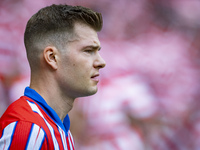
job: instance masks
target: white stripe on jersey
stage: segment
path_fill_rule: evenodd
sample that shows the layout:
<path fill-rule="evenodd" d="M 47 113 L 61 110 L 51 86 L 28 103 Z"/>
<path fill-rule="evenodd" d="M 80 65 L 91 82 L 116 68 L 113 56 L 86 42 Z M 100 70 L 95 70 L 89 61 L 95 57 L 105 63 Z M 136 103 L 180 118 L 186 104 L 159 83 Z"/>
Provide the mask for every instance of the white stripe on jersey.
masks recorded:
<path fill-rule="evenodd" d="M 74 143 L 73 138 L 70 131 L 68 131 L 68 138 L 70 146 L 70 149 L 74 149 L 73 148 Z"/>
<path fill-rule="evenodd" d="M 60 133 L 63 145 L 64 149 L 67 150 L 67 145 L 65 132 L 58 126 L 58 129 Z"/>
<path fill-rule="evenodd" d="M 33 103 L 27 100 L 28 103 L 34 112 L 38 113 L 43 119 L 48 127 L 50 131 L 53 141 L 54 145 L 54 149 L 57 150 L 59 150 L 59 146 L 57 140 L 55 136 L 53 127 L 49 124 L 42 114 L 38 107 Z"/>
<path fill-rule="evenodd" d="M 72 135 L 70 131 L 68 131 L 68 137 L 70 137 L 70 140 L 73 145 L 74 145 L 74 143 Z"/>
<path fill-rule="evenodd" d="M 38 113 L 44 120 L 44 117 L 39 109 L 34 103 L 27 100 L 27 101 L 30 106 L 32 110 L 32 111 Z"/>
<path fill-rule="evenodd" d="M 0 148 L 1 150 L 5 150 L 9 149 L 12 139 L 13 135 L 17 122 L 14 122 L 10 124 L 4 128 L 2 137 L 0 139 Z"/>
<path fill-rule="evenodd" d="M 54 149 L 57 150 L 59 150 L 59 146 L 57 140 L 55 136 L 53 127 L 47 122 L 45 118 L 43 118 L 49 129 L 53 140 L 54 145 Z"/>
<path fill-rule="evenodd" d="M 34 124 L 33 123 L 31 130 L 28 141 L 26 148 L 27 150 L 32 149 L 32 150 L 36 150 L 40 149 L 44 140 L 45 134 L 44 136 L 44 132 L 38 125 Z"/>

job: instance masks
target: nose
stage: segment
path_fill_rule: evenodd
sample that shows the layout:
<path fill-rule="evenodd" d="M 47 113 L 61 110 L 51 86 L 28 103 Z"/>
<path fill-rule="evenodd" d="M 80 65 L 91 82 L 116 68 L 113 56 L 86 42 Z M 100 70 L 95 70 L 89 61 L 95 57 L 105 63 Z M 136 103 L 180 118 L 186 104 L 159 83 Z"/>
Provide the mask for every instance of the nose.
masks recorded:
<path fill-rule="evenodd" d="M 106 66 L 106 62 L 105 61 L 100 55 L 99 53 L 98 56 L 94 63 L 94 67 L 100 69 L 105 67 Z"/>

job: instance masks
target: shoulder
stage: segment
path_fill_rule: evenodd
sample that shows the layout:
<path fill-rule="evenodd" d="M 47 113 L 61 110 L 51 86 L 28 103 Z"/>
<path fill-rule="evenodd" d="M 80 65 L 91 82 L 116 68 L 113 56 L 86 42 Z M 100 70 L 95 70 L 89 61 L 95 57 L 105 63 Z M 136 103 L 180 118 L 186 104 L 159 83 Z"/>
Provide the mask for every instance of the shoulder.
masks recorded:
<path fill-rule="evenodd" d="M 35 147 L 36 149 L 40 149 L 42 147 L 46 147 L 46 135 L 43 129 L 39 126 L 33 123 L 24 121 L 16 121 L 9 124 L 1 131 L 0 136 L 0 150 L 1 148 L 8 149 L 27 149 Z"/>
<path fill-rule="evenodd" d="M 33 100 L 30 99 L 24 96 L 21 97 L 21 98 L 11 104 L 0 119 L 0 149 L 6 147 L 6 149 L 13 149 L 11 148 L 18 149 L 16 148 L 23 149 L 30 147 L 28 146 L 32 147 L 35 142 L 35 147 L 38 147 L 35 149 L 39 149 L 42 147 L 46 147 L 47 137 L 48 131 L 45 123 L 41 116 L 34 112 L 29 104 L 29 102 L 34 103 Z"/>
<path fill-rule="evenodd" d="M 0 120 L 0 150 L 2 145 L 7 146 L 8 146 L 9 149 L 9 145 L 5 145 L 5 143 L 10 143 L 11 147 L 15 147 L 15 149 L 26 149 L 27 147 L 28 146 L 32 147 L 34 146 L 30 144 L 37 143 L 36 147 L 38 148 L 35 149 L 53 149 L 55 146 L 55 149 L 63 145 L 65 147 L 72 147 L 71 150 L 73 147 L 73 139 L 71 135 L 69 136 L 70 132 L 66 135 L 64 131 L 50 118 L 36 102 L 26 97 L 21 97 L 21 98 L 9 106 L 8 108 Z M 38 147 L 42 145 L 42 148 Z"/>
<path fill-rule="evenodd" d="M 12 122 L 21 121 L 31 121 L 29 122 L 33 121 L 33 117 L 34 113 L 31 109 L 31 107 L 29 105 L 25 96 L 23 96 L 21 97 L 10 105 L 0 119 L 0 127 L 2 126 L 6 126 Z"/>
<path fill-rule="evenodd" d="M 47 126 L 45 122 L 44 116 L 46 116 L 45 112 L 41 110 L 43 109 L 33 100 L 27 97 L 23 96 L 21 98 L 11 104 L 7 109 L 0 119 L 0 132 L 8 125 L 14 122 L 23 123 L 21 124 L 27 125 L 28 123 L 33 124 L 35 124 L 44 128 L 45 130 L 47 127 Z"/>

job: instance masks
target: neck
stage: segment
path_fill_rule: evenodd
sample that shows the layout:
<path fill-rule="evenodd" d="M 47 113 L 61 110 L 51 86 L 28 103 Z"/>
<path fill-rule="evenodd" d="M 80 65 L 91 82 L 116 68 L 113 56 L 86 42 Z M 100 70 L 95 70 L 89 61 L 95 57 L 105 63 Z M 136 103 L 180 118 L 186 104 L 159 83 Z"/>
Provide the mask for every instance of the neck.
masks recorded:
<path fill-rule="evenodd" d="M 59 87 L 55 85 L 57 84 L 52 80 L 48 80 L 46 77 L 45 79 L 40 77 L 39 79 L 37 78 L 38 79 L 31 78 L 31 82 L 30 87 L 40 94 L 51 108 L 56 112 L 62 121 L 63 121 L 65 117 L 69 112 L 72 108 L 73 107 L 74 99 L 69 97 L 67 97 L 67 95 L 62 93 Z M 51 81 L 52 82 L 47 82 L 47 81 Z"/>

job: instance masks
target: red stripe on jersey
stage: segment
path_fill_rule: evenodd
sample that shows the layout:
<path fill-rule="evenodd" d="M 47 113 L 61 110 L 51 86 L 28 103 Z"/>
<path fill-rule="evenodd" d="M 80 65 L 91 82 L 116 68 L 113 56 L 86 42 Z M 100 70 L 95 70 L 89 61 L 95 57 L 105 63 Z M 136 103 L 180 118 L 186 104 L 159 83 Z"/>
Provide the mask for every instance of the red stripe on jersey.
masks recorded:
<path fill-rule="evenodd" d="M 63 146 L 63 142 L 62 141 L 61 136 L 56 125 L 55 124 L 51 124 L 51 123 L 49 124 L 53 127 L 56 140 L 57 140 L 59 147 L 60 150 L 64 150 Z"/>
<path fill-rule="evenodd" d="M 69 140 L 68 136 L 66 139 L 67 143 L 67 146 L 68 150 L 70 150 Z"/>
<path fill-rule="evenodd" d="M 16 127 L 13 137 L 10 147 L 11 150 L 13 149 L 13 150 L 17 149 L 21 150 L 19 149 L 25 149 L 26 144 L 28 139 L 32 124 L 33 123 L 27 122 L 21 122 L 19 121 L 16 126 Z"/>

